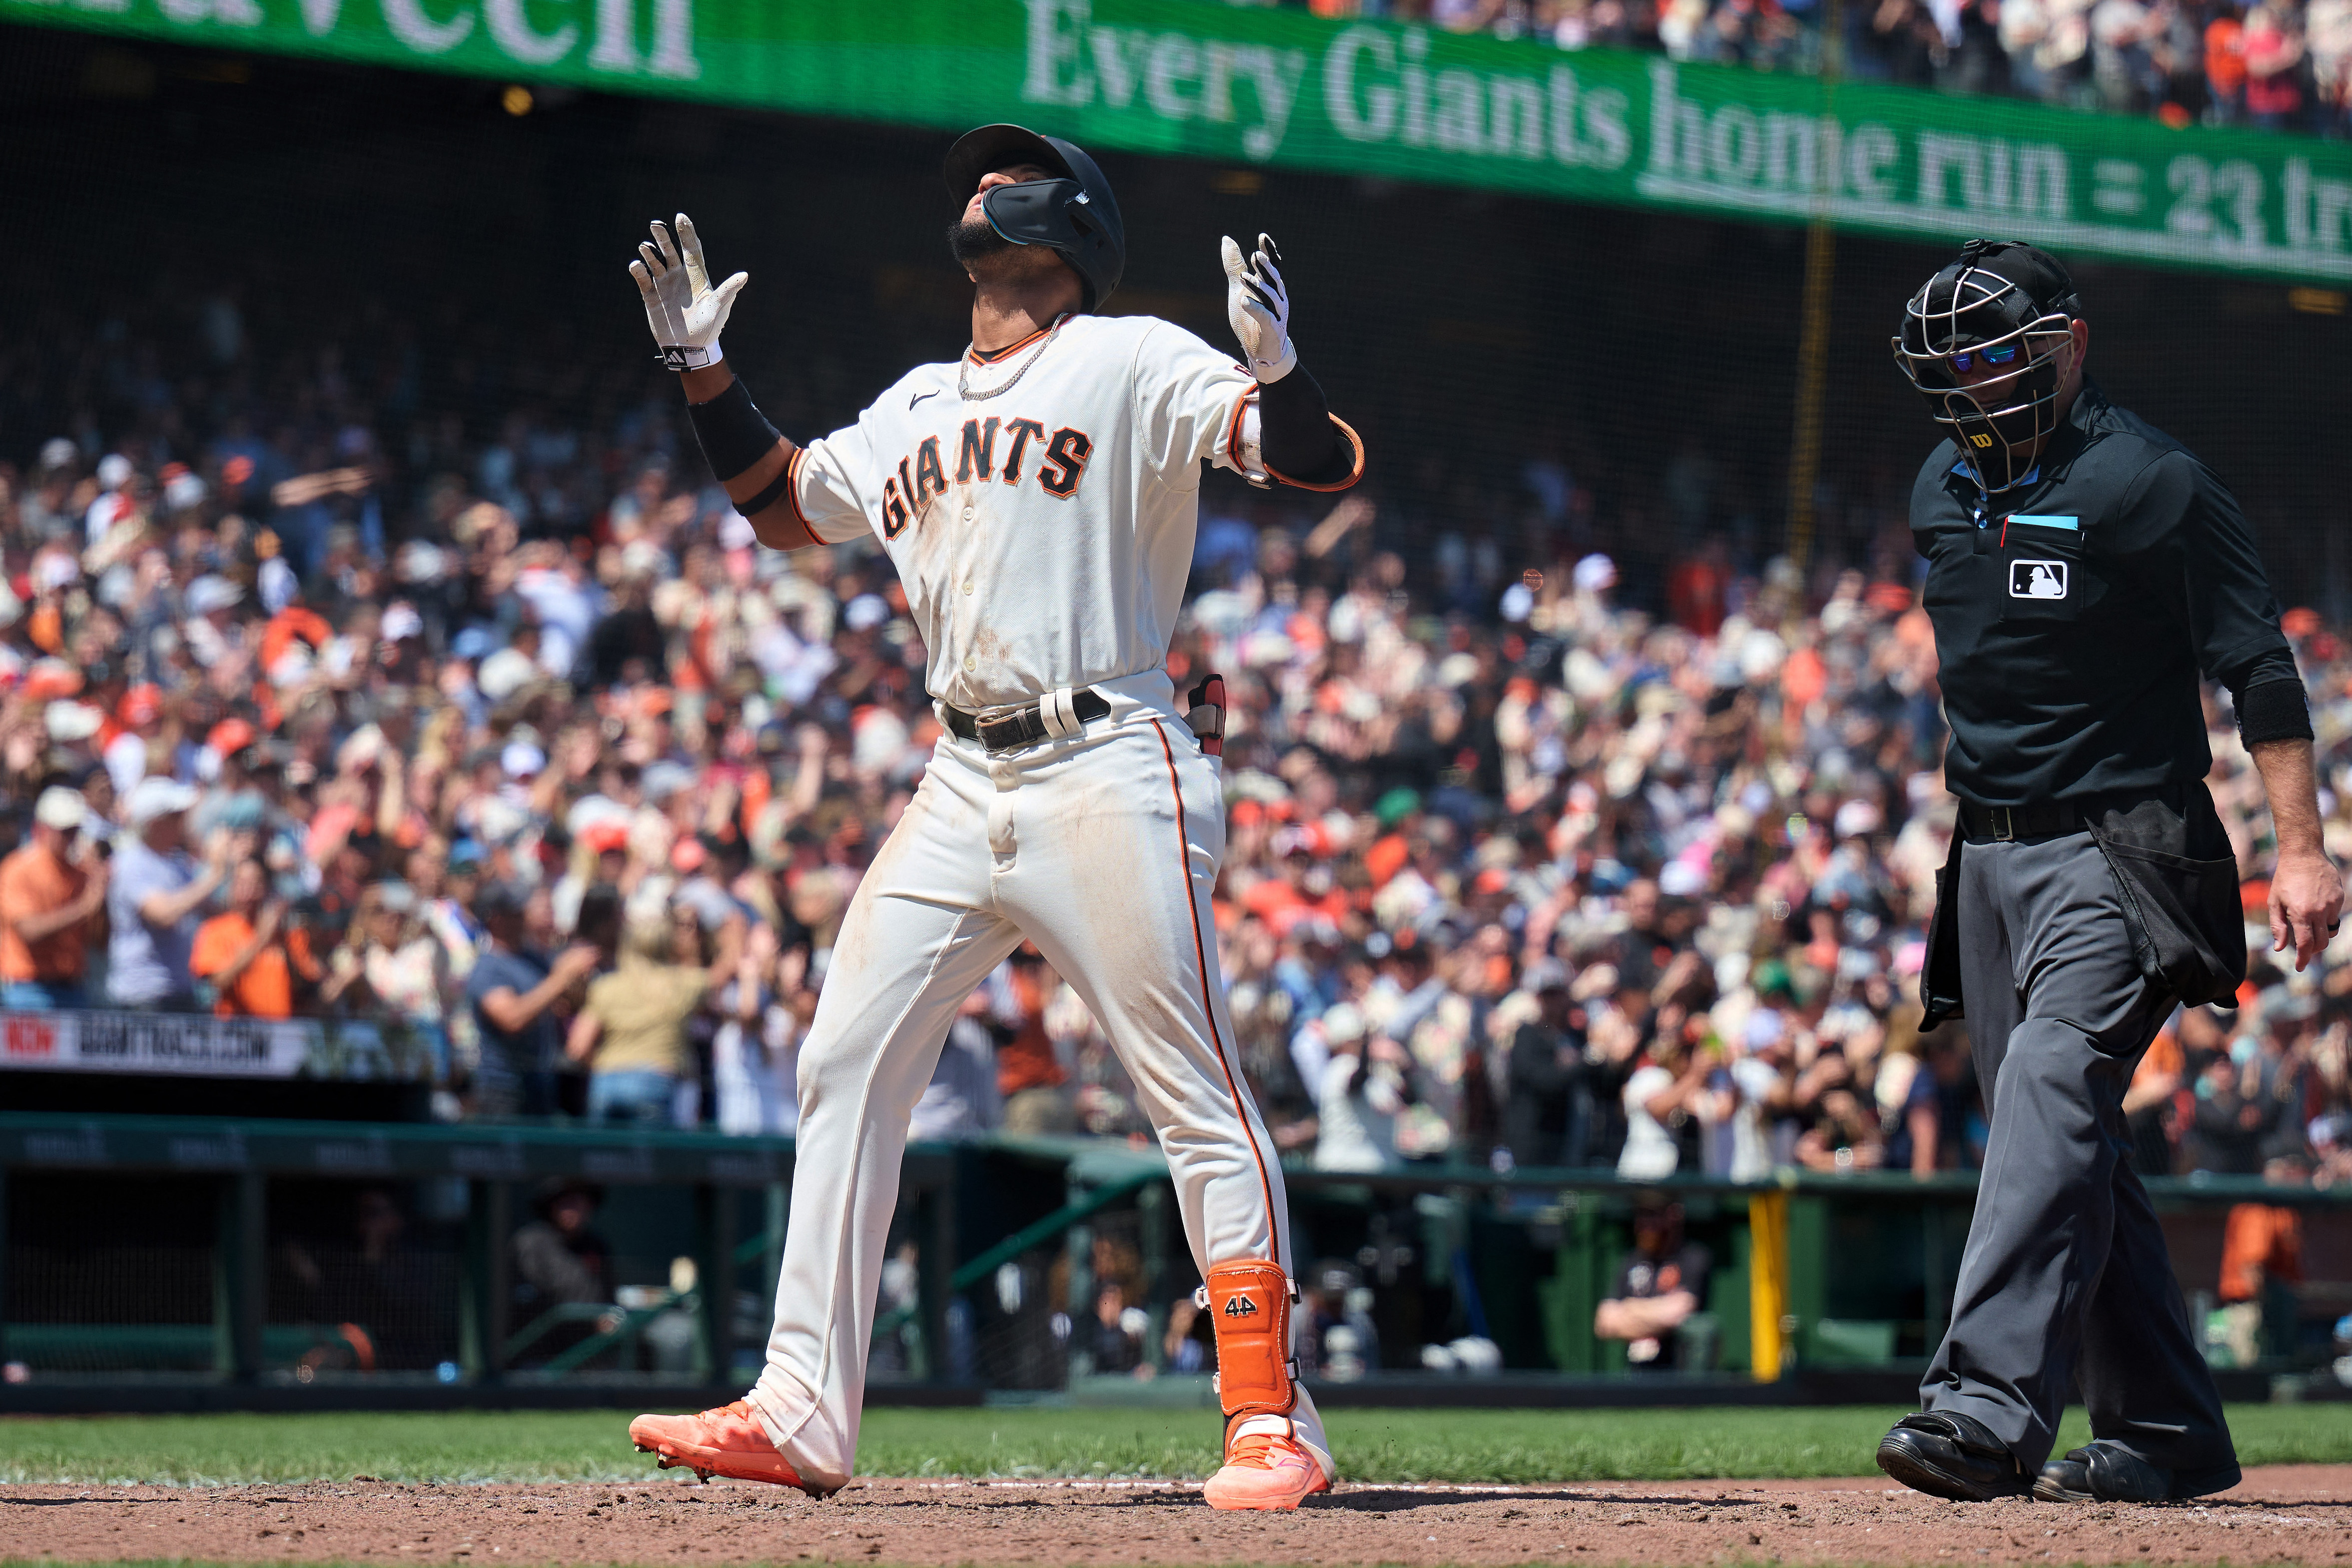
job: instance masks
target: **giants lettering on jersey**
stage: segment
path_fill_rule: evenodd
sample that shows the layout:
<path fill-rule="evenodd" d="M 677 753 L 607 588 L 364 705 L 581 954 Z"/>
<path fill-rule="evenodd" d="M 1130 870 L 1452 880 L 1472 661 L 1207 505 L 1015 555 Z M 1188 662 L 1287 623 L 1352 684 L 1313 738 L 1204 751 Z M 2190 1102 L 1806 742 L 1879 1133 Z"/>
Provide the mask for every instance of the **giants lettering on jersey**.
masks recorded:
<path fill-rule="evenodd" d="M 1092 437 L 1066 425 L 1048 432 L 1044 423 L 1033 418 L 992 416 L 964 420 L 958 443 L 955 479 L 959 484 L 994 479 L 1016 487 L 1031 475 L 1045 494 L 1064 501 L 1074 498 L 1094 447 Z M 944 493 L 949 484 L 940 436 L 926 437 L 912 453 L 897 460 L 895 475 L 885 479 L 883 504 L 885 539 L 896 540 L 910 521 L 920 517 L 933 497 Z M 1038 448 L 1030 468 L 1032 443 Z"/>

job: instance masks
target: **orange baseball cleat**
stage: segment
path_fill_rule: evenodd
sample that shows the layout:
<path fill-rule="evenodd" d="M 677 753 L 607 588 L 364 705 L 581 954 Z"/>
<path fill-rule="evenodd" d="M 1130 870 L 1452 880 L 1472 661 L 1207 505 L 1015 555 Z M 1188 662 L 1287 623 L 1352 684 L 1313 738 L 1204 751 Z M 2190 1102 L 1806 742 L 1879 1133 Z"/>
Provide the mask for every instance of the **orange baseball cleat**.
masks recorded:
<path fill-rule="evenodd" d="M 771 1441 L 746 1399 L 691 1415 L 641 1415 L 631 1423 L 628 1435 L 640 1451 L 660 1455 L 660 1468 L 689 1467 L 704 1480 L 713 1474 L 796 1488 L 813 1497 L 831 1496 L 831 1490 L 805 1483 Z"/>
<path fill-rule="evenodd" d="M 1256 1432 L 1235 1436 L 1229 1445 L 1223 1466 L 1204 1486 L 1204 1499 L 1213 1509 L 1227 1510 L 1295 1510 L 1306 1496 L 1328 1490 L 1329 1482 L 1319 1462 L 1305 1445 L 1287 1433 Z"/>

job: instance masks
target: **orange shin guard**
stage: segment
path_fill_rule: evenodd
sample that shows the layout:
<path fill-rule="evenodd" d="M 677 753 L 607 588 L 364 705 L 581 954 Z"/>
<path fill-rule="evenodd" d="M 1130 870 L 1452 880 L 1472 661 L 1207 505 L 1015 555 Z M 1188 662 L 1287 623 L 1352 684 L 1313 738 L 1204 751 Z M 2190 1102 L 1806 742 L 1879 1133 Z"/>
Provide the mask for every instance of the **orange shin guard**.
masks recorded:
<path fill-rule="evenodd" d="M 1216 1388 L 1226 1417 L 1289 1414 L 1297 1403 L 1290 1343 L 1290 1282 L 1277 1264 L 1246 1258 L 1214 1265 L 1207 1271 L 1205 1290 L 1217 1352 Z"/>

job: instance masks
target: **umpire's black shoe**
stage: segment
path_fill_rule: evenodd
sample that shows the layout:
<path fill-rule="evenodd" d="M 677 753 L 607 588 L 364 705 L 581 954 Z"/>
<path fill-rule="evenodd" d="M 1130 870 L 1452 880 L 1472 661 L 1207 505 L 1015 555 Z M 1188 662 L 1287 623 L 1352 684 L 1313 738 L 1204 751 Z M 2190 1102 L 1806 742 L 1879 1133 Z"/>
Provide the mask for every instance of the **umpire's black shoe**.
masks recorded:
<path fill-rule="evenodd" d="M 2154 1502 L 2186 1499 L 2228 1489 L 2239 1483 L 2242 1473 L 2234 1462 L 2200 1471 L 2175 1472 L 2157 1467 L 2113 1440 L 2096 1440 L 2044 1464 L 2032 1489 L 2034 1498 L 2052 1502 L 2125 1501 Z"/>
<path fill-rule="evenodd" d="M 2028 1494 L 2032 1485 L 2009 1447 L 1976 1419 L 1952 1412 L 1926 1412 L 1905 1416 L 1880 1442 L 1875 1459 L 1882 1470 L 1909 1488 L 1954 1501 L 1980 1501 Z"/>

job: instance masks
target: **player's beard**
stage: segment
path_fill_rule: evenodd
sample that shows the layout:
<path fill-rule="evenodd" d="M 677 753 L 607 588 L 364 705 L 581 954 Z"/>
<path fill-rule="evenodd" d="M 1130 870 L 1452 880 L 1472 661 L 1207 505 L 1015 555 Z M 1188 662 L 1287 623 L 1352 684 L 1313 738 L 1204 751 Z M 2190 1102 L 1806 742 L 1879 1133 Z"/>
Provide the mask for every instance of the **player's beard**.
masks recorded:
<path fill-rule="evenodd" d="M 958 218 L 947 227 L 947 239 L 951 254 L 958 264 L 969 269 L 973 263 L 995 257 L 1015 248 L 985 217 Z"/>

